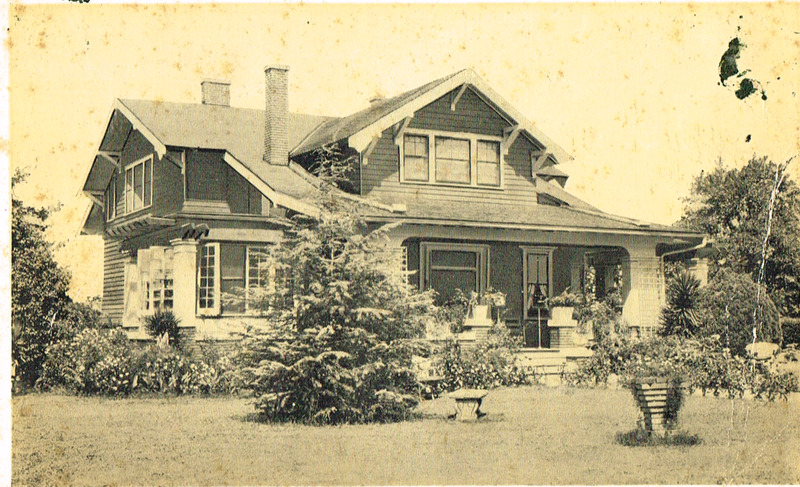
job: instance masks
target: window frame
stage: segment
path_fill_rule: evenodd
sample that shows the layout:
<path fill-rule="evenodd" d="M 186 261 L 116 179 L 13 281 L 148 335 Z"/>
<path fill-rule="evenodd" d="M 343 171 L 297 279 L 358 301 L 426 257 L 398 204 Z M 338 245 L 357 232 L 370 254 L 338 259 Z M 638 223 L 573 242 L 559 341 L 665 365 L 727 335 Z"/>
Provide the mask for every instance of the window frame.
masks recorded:
<path fill-rule="evenodd" d="M 153 203 L 153 188 L 154 156 L 150 154 L 139 159 L 130 164 L 125 168 L 123 176 L 123 192 L 125 204 L 125 214 L 128 215 L 151 207 Z M 135 208 L 135 189 L 137 184 L 135 170 L 138 166 L 142 166 L 141 173 L 141 185 L 142 191 L 141 202 L 142 206 Z M 145 204 L 145 196 L 149 194 L 149 203 Z M 149 180 L 149 184 L 147 190 L 145 182 Z M 149 161 L 149 174 L 146 170 L 148 166 Z M 130 173 L 130 182 L 128 177 Z"/>
<path fill-rule="evenodd" d="M 249 313 L 253 311 L 250 307 L 250 297 L 251 279 L 250 274 L 251 256 L 251 252 L 266 254 L 269 252 L 269 246 L 265 245 L 247 245 L 245 251 L 245 312 Z M 269 277 L 266 278 L 268 287 L 275 289 L 274 288 L 275 271 L 272 268 L 269 273 Z M 262 280 L 261 279 L 259 270 L 257 269 L 259 273 L 258 281 Z M 260 285 L 259 281 L 256 285 Z"/>
<path fill-rule="evenodd" d="M 398 139 L 397 143 L 399 148 L 399 182 L 406 184 L 418 184 L 425 185 L 499 190 L 504 188 L 504 181 L 503 170 L 505 159 L 505 150 L 502 137 L 482 134 L 443 131 L 435 130 L 406 129 Z M 443 138 L 468 141 L 469 148 L 470 183 L 465 183 L 437 181 L 436 176 L 437 172 L 436 143 L 436 138 Z M 405 148 L 406 136 L 419 137 L 426 137 L 428 142 L 428 180 L 410 179 L 405 177 Z M 478 184 L 478 146 L 479 142 L 497 143 L 499 147 L 499 184 Z"/>
<path fill-rule="evenodd" d="M 523 301 L 522 305 L 523 309 L 523 316 L 524 320 L 529 320 L 536 317 L 528 314 L 529 307 L 527 303 L 528 301 L 528 255 L 546 255 L 548 268 L 547 273 L 547 298 L 552 297 L 553 287 L 553 253 L 556 247 L 544 246 L 521 246 L 522 254 L 523 280 L 523 290 L 522 288 Z M 539 309 L 548 309 L 543 304 Z"/>
<path fill-rule="evenodd" d="M 196 303 L 198 315 L 214 316 L 220 314 L 221 308 L 221 267 L 220 242 L 210 242 L 200 245 L 198 251 L 199 255 L 196 280 L 197 298 Z M 214 303 L 210 308 L 207 304 L 201 307 L 201 289 L 204 289 L 201 285 L 201 278 L 208 277 L 202 275 L 204 261 L 206 257 L 204 253 L 207 248 L 214 248 L 214 257 L 212 283 L 211 287 L 205 287 L 205 289 L 210 289 L 213 293 L 212 298 Z"/>
<path fill-rule="evenodd" d="M 477 293 L 481 294 L 486 291 L 491 278 L 490 259 L 490 246 L 485 244 L 460 243 L 438 242 L 420 242 L 420 290 L 423 291 L 430 288 L 432 270 L 457 270 L 451 267 L 447 266 L 438 269 L 432 265 L 431 253 L 436 251 L 467 252 L 473 252 L 477 254 L 476 265 L 476 275 Z M 466 267 L 462 270 L 468 270 Z"/>

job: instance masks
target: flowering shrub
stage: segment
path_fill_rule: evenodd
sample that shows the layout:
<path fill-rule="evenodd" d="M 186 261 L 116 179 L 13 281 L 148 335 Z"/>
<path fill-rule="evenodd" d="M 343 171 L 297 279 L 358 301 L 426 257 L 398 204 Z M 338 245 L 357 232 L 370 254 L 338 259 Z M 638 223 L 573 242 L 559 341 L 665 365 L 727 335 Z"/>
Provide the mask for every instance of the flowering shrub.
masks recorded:
<path fill-rule="evenodd" d="M 199 353 L 153 344 L 141 350 L 134 349 L 123 332 L 116 330 L 107 331 L 87 328 L 70 341 L 63 341 L 49 347 L 41 378 L 38 384 L 43 389 L 62 387 L 77 394 L 98 395 L 126 395 L 137 392 L 180 394 L 216 394 L 230 392 L 235 386 L 234 366 L 228 358 L 209 351 Z"/>
<path fill-rule="evenodd" d="M 514 352 L 520 347 L 520 338 L 511 336 L 505 324 L 495 324 L 490 330 L 486 339 L 470 349 L 465 349 L 457 341 L 451 341 L 446 344 L 439 359 L 439 367 L 443 373 L 445 387 L 450 390 L 462 388 L 491 388 L 521 385 L 533 382 L 533 375 L 517 365 Z"/>
<path fill-rule="evenodd" d="M 131 348 L 124 333 L 118 330 L 108 332 L 96 329 L 84 329 L 71 340 L 58 342 L 48 348 L 41 378 L 38 383 L 40 387 L 47 388 L 62 386 L 77 393 L 86 394 L 122 395 L 130 393 L 134 385 L 134 379 Z"/>
<path fill-rule="evenodd" d="M 667 376 L 681 381 L 690 390 L 700 390 L 704 395 L 709 392 L 716 396 L 723 393 L 731 397 L 741 397 L 748 391 L 758 398 L 773 400 L 780 397 L 786 398 L 789 392 L 799 391 L 797 378 L 790 374 L 777 372 L 740 356 L 732 354 L 730 349 L 724 347 L 719 336 L 712 336 L 693 339 L 672 336 L 638 340 L 623 338 L 601 341 L 594 355 L 581 364 L 578 370 L 565 376 L 565 382 L 575 385 L 590 385 L 606 383 L 612 373 L 617 375 L 625 382 L 651 375 Z"/>

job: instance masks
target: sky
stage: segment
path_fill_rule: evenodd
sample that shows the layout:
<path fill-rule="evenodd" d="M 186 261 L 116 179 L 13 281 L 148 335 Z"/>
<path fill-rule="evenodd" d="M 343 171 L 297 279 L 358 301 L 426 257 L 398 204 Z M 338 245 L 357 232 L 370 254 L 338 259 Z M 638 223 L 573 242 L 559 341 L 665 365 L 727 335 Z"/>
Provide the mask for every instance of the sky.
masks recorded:
<path fill-rule="evenodd" d="M 264 108 L 264 66 L 277 63 L 290 66 L 290 111 L 340 117 L 366 107 L 372 95 L 392 96 L 464 68 L 470 68 L 575 158 L 562 168 L 571 175 L 566 189 L 607 212 L 658 223 L 671 223 L 679 219 L 693 177 L 714 168 L 719 158 L 729 167 L 740 167 L 755 154 L 782 161 L 800 152 L 800 3 L 695 4 L 617 4 L 259 5 L 108 5 L 64 4 L 12 5 L 8 13 L 10 168 L 21 167 L 31 175 L 16 195 L 36 206 L 62 205 L 51 221 L 50 239 L 58 243 L 57 258 L 73 273 L 71 294 L 81 300 L 102 293 L 102 240 L 78 234 L 90 201 L 79 192 L 101 138 L 115 97 L 199 103 L 202 78 L 230 79 L 232 106 Z M 731 89 L 719 85 L 718 63 L 730 40 L 737 36 L 747 45 L 737 63 L 762 83 L 768 97 L 738 100 Z M 790 165 L 791 177 L 800 181 L 800 159 Z"/>

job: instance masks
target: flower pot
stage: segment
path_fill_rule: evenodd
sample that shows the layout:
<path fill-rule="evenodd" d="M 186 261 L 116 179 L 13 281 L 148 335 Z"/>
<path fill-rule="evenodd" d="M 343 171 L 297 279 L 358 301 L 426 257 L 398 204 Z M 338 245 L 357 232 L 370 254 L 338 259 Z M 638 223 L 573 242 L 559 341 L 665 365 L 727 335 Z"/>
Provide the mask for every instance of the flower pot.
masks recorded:
<path fill-rule="evenodd" d="M 679 381 L 671 380 L 665 377 L 647 377 L 632 381 L 631 388 L 638 406 L 643 415 L 645 430 L 651 434 L 665 435 L 677 426 L 678 412 L 682 403 L 683 386 Z"/>

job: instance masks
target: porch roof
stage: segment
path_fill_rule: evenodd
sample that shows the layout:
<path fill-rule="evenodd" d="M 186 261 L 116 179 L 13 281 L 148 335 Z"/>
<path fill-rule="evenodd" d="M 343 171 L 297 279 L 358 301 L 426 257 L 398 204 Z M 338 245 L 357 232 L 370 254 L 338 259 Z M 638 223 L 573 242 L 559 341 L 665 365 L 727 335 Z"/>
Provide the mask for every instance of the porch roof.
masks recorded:
<path fill-rule="evenodd" d="M 648 234 L 680 237 L 692 239 L 702 239 L 702 233 L 680 227 L 650 223 L 603 213 L 597 210 L 562 206 L 554 206 L 538 204 L 522 205 L 503 204 L 475 201 L 459 206 L 456 213 L 452 201 L 421 202 L 410 199 L 406 204 L 406 211 L 401 214 L 384 211 L 377 208 L 367 208 L 369 221 L 403 221 L 411 223 L 476 227 L 515 228 L 525 228 L 555 231 L 580 231 L 606 233 Z"/>

